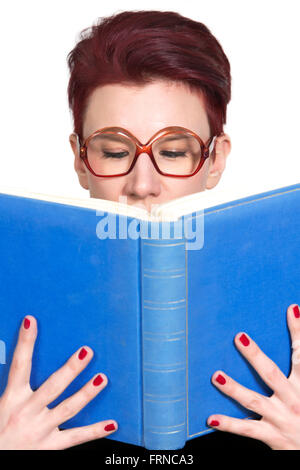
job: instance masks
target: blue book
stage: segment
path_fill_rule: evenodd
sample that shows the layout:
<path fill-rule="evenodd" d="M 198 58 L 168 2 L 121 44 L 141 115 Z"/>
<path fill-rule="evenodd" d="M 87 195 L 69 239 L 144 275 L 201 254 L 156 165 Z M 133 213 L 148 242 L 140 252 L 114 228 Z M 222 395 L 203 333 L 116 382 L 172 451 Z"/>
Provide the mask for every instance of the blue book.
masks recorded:
<path fill-rule="evenodd" d="M 300 183 L 210 207 L 205 207 L 205 195 L 198 193 L 159 206 L 149 215 L 144 211 L 125 204 L 99 200 L 52 199 L 46 195 L 0 193 L 0 395 L 4 390 L 20 325 L 25 315 L 34 315 L 38 323 L 38 336 L 34 352 L 31 379 L 31 388 L 36 389 L 80 347 L 87 344 L 94 350 L 94 357 L 87 367 L 49 407 L 55 406 L 80 388 L 96 373 L 103 372 L 108 376 L 108 386 L 74 417 L 59 427 L 64 428 L 86 425 L 111 418 L 118 422 L 118 430 L 107 438 L 156 450 L 179 449 L 185 446 L 186 441 L 215 431 L 205 423 L 210 414 L 220 413 L 239 418 L 251 419 L 257 416 L 226 396 L 211 383 L 211 374 L 220 369 L 248 388 L 267 395 L 272 393 L 235 347 L 233 339 L 240 330 L 248 333 L 265 353 L 288 375 L 291 362 L 291 346 L 285 312 L 290 303 L 300 303 Z"/>

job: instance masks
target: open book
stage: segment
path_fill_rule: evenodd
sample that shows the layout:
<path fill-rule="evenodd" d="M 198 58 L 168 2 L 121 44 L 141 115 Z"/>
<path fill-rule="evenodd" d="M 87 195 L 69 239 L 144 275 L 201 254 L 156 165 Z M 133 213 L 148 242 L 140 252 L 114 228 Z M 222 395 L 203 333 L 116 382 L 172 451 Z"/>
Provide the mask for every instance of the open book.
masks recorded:
<path fill-rule="evenodd" d="M 286 321 L 286 308 L 292 303 L 299 303 L 300 281 L 300 185 L 298 184 L 209 207 L 207 192 L 180 198 L 156 208 L 150 214 L 139 208 L 109 201 L 56 198 L 40 194 L 26 194 L 0 189 L 0 337 L 2 348 L 0 356 L 0 395 L 4 389 L 20 323 L 27 313 L 37 318 L 39 333 L 34 353 L 31 382 L 34 390 L 78 348 L 86 344 L 94 350 L 94 357 L 88 366 L 50 407 L 55 405 L 76 391 L 99 371 L 108 376 L 108 386 L 78 414 L 60 427 L 80 426 L 111 418 L 118 422 L 119 429 L 107 438 L 156 450 L 183 448 L 186 441 L 212 431 L 205 422 L 209 414 L 220 413 L 241 418 L 254 418 L 254 414 L 224 395 L 211 384 L 211 376 L 218 369 L 223 370 L 246 387 L 268 395 L 272 393 L 235 348 L 233 338 L 240 330 L 248 333 L 287 376 L 290 368 L 290 342 Z"/>

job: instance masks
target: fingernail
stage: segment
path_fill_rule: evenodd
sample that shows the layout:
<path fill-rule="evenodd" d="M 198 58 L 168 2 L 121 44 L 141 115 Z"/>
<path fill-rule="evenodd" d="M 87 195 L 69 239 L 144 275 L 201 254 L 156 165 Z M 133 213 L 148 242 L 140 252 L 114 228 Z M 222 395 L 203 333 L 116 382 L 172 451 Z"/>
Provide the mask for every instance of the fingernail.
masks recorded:
<path fill-rule="evenodd" d="M 299 306 L 297 305 L 293 307 L 293 312 L 295 317 L 298 318 L 300 317 L 300 315 Z"/>
<path fill-rule="evenodd" d="M 25 317 L 24 322 L 23 324 L 25 329 L 29 329 L 30 325 L 30 321 L 27 317 L 26 319 Z"/>
<path fill-rule="evenodd" d="M 106 425 L 104 428 L 105 431 L 111 431 L 115 430 L 115 426 L 112 422 L 111 424 Z"/>
<path fill-rule="evenodd" d="M 219 421 L 215 420 L 213 420 L 208 424 L 211 426 L 218 426 L 220 424 Z"/>
<path fill-rule="evenodd" d="M 82 348 L 79 353 L 78 357 L 81 361 L 82 360 L 86 357 L 87 353 L 87 350 L 84 348 Z"/>
<path fill-rule="evenodd" d="M 242 334 L 239 338 L 240 342 L 245 346 L 247 346 L 251 343 L 250 342 L 246 335 L 244 334 Z"/>
<path fill-rule="evenodd" d="M 97 375 L 93 382 L 94 387 L 95 386 L 99 386 L 103 381 L 103 379 L 101 375 L 99 375 L 101 374 Z"/>
<path fill-rule="evenodd" d="M 226 379 L 221 375 L 219 374 L 216 378 L 215 380 L 220 384 L 222 385 L 226 383 Z"/>

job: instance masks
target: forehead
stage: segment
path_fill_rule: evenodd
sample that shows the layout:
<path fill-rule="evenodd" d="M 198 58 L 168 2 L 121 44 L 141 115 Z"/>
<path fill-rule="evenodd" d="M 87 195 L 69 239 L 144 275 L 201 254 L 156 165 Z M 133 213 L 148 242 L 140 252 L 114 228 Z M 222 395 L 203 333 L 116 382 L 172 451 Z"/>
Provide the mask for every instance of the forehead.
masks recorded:
<path fill-rule="evenodd" d="M 146 142 L 156 131 L 169 126 L 179 126 L 188 128 L 204 138 L 209 138 L 209 126 L 203 98 L 200 92 L 191 91 L 187 86 L 181 83 L 161 81 L 163 80 L 140 86 L 113 84 L 102 86 L 95 89 L 88 99 L 83 124 L 83 133 L 84 139 L 95 131 L 104 127 L 113 126 L 123 127 L 135 135 L 142 142 Z"/>

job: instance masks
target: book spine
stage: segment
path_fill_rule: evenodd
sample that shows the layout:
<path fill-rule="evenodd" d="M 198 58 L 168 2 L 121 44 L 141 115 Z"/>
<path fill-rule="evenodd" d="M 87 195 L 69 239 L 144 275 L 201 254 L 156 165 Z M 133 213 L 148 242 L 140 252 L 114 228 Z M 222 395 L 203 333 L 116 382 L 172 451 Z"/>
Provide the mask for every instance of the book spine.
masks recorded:
<path fill-rule="evenodd" d="M 144 447 L 151 450 L 178 449 L 184 447 L 187 438 L 186 387 L 186 256 L 184 239 L 141 239 L 141 272 L 142 348 L 143 402 L 143 413 Z"/>

